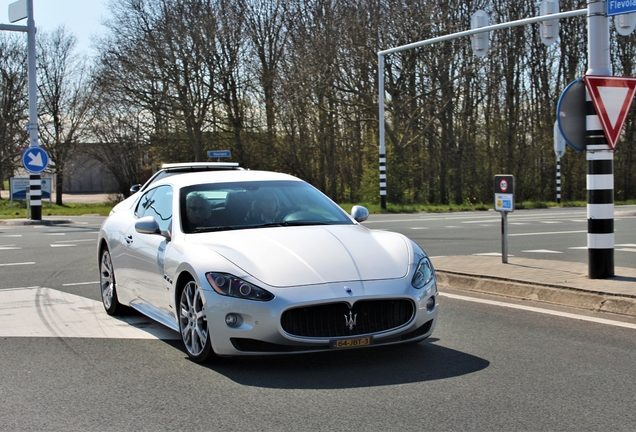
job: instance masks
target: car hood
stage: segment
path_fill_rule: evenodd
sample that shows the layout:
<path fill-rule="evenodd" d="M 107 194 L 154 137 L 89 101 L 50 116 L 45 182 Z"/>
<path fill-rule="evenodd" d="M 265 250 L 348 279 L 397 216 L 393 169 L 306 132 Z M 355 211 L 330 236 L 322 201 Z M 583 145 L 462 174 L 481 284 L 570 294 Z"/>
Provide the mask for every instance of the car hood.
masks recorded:
<path fill-rule="evenodd" d="M 372 231 L 358 225 L 335 226 L 275 227 L 188 235 L 188 243 L 197 243 L 209 247 L 248 274 L 270 286 L 283 287 L 363 280 L 397 279 L 406 276 L 409 267 L 411 251 L 406 238 L 400 234 L 381 231 Z"/>

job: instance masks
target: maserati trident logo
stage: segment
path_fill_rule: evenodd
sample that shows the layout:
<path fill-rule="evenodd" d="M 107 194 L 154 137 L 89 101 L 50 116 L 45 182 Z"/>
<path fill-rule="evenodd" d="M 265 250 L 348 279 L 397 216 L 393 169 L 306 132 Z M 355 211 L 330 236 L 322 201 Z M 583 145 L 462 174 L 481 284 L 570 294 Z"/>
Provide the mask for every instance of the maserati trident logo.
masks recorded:
<path fill-rule="evenodd" d="M 357 314 L 354 315 L 350 309 L 348 317 L 346 314 L 344 315 L 345 319 L 345 325 L 348 326 L 350 331 L 353 330 L 353 329 L 356 324 L 356 322 Z"/>

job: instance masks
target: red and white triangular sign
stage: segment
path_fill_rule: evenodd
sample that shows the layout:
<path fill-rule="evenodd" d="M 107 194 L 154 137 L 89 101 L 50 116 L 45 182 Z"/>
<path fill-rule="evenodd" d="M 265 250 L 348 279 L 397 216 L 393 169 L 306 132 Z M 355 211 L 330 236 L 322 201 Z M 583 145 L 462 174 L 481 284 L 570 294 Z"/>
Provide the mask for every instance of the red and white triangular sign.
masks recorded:
<path fill-rule="evenodd" d="M 606 136 L 610 148 L 615 149 L 617 142 L 633 100 L 636 89 L 636 77 L 591 76 L 585 74 L 584 79 L 588 93 L 589 93 Z"/>

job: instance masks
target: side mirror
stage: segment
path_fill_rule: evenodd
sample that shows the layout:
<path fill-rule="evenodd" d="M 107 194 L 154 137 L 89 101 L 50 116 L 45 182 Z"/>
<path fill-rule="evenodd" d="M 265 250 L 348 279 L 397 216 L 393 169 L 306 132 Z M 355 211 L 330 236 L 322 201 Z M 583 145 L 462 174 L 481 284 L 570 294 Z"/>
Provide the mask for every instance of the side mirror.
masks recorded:
<path fill-rule="evenodd" d="M 365 207 L 355 205 L 357 206 L 353 206 L 351 211 L 351 215 L 354 220 L 358 222 L 362 222 L 366 220 L 369 216 L 369 212 Z"/>
<path fill-rule="evenodd" d="M 131 194 L 135 193 L 140 190 L 140 189 L 142 185 L 140 184 L 135 184 L 130 187 L 130 190 Z"/>
<path fill-rule="evenodd" d="M 154 217 L 150 216 L 146 216 L 138 220 L 135 224 L 135 229 L 138 233 L 145 234 L 161 234 L 161 230 L 157 221 Z"/>

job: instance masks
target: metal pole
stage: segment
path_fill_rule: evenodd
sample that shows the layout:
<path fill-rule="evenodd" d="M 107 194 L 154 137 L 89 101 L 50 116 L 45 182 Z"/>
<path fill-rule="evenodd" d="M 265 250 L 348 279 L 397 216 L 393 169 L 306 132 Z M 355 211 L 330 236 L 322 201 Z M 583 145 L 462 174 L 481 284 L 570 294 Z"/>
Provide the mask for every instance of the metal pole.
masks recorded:
<path fill-rule="evenodd" d="M 386 159 L 385 136 L 385 103 L 384 80 L 384 55 L 378 54 L 379 94 L 379 159 L 380 181 L 380 203 L 382 209 L 386 209 Z"/>
<path fill-rule="evenodd" d="M 507 237 L 508 233 L 507 222 L 507 212 L 502 210 L 501 215 L 502 217 L 501 222 L 502 244 L 502 263 L 508 263 L 508 241 Z"/>
<path fill-rule="evenodd" d="M 33 0 L 27 0 L 27 17 L 28 79 L 28 93 L 29 123 L 30 147 L 39 147 L 38 136 L 37 94 L 36 71 L 36 46 L 35 37 L 36 31 L 34 19 Z M 30 216 L 32 220 L 42 220 L 41 182 L 41 178 L 40 174 L 30 174 L 30 205 L 31 209 Z"/>
<path fill-rule="evenodd" d="M 588 276 L 592 279 L 602 279 L 614 276 L 614 198 L 613 151 L 609 146 L 590 96 L 586 90 L 586 128 L 587 190 L 588 199 L 587 206 L 588 230 Z M 588 62 L 589 68 L 586 75 L 594 75 L 611 76 L 609 25 L 609 19 L 606 15 L 606 2 L 602 0 L 588 0 Z"/>

